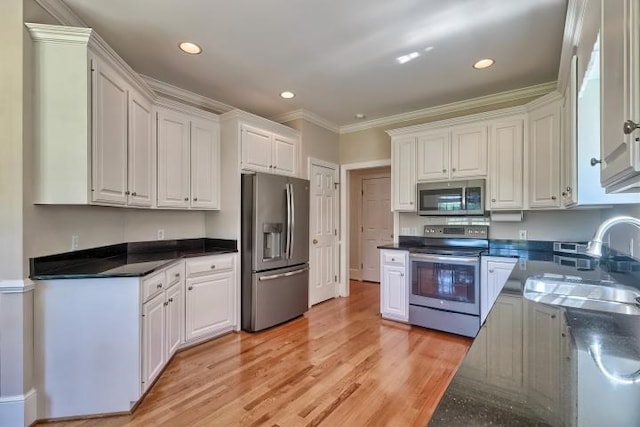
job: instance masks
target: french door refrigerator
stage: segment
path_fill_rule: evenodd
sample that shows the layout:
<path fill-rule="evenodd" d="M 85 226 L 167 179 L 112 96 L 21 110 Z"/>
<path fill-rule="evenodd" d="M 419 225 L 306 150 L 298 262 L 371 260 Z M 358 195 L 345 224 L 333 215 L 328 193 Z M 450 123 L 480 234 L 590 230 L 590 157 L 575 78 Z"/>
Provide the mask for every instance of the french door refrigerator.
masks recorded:
<path fill-rule="evenodd" d="M 241 311 L 242 329 L 254 332 L 282 323 L 303 314 L 308 308 L 309 268 L 309 192 L 310 184 L 308 180 L 261 173 L 242 175 L 242 238 Z"/>

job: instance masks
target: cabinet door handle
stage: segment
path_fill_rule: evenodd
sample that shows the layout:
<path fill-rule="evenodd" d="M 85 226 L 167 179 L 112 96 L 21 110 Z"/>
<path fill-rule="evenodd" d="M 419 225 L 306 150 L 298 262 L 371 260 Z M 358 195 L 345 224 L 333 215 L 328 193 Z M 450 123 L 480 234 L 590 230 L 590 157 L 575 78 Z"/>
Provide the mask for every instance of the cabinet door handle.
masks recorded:
<path fill-rule="evenodd" d="M 494 203 L 496 202 L 496 199 L 494 198 L 490 200 Z"/>
<path fill-rule="evenodd" d="M 401 277 L 404 277 L 404 273 L 401 273 Z"/>
<path fill-rule="evenodd" d="M 596 165 L 601 163 L 601 160 L 597 159 L 594 157 L 593 156 L 590 160 L 590 165 L 592 166 L 596 166 Z"/>
<path fill-rule="evenodd" d="M 272 167 L 275 169 L 277 169 L 277 166 L 275 165 Z"/>
<path fill-rule="evenodd" d="M 456 170 L 456 168 L 452 168 L 452 172 L 455 172 Z"/>
<path fill-rule="evenodd" d="M 556 196 L 552 196 L 551 198 L 552 200 L 556 200 L 558 198 Z"/>
<path fill-rule="evenodd" d="M 216 265 L 211 265 L 210 269 L 215 269 L 216 267 Z"/>
<path fill-rule="evenodd" d="M 552 316 L 551 314 L 551 319 L 555 319 L 556 317 L 556 316 L 554 313 Z"/>
<path fill-rule="evenodd" d="M 163 304 L 164 306 L 168 306 L 169 303 L 168 302 L 164 302 Z"/>
<path fill-rule="evenodd" d="M 124 195 L 125 194 L 126 195 L 130 195 L 130 192 L 129 191 L 125 191 Z"/>
<path fill-rule="evenodd" d="M 132 192 L 131 195 L 133 196 L 137 196 L 137 193 L 136 192 Z"/>
<path fill-rule="evenodd" d="M 494 273 L 494 269 L 489 269 L 489 273 Z"/>
<path fill-rule="evenodd" d="M 187 288 L 189 291 L 193 290 L 193 288 L 194 287 L 190 286 Z"/>
<path fill-rule="evenodd" d="M 189 199 L 190 198 L 186 197 L 185 196 L 184 201 L 189 201 Z"/>
<path fill-rule="evenodd" d="M 445 173 L 447 172 L 447 169 L 443 169 L 442 172 Z"/>
<path fill-rule="evenodd" d="M 197 201 L 198 200 L 197 197 L 193 199 L 193 201 Z"/>
<path fill-rule="evenodd" d="M 161 289 L 162 288 L 162 284 L 157 284 L 156 288 L 157 286 L 157 289 Z"/>
<path fill-rule="evenodd" d="M 412 201 L 410 201 L 410 205 L 413 205 L 415 203 Z"/>
<path fill-rule="evenodd" d="M 169 298 L 168 302 L 169 301 L 171 304 L 173 302 L 173 298 Z"/>
<path fill-rule="evenodd" d="M 175 277 L 178 278 L 180 277 L 180 273 L 175 273 Z"/>
<path fill-rule="evenodd" d="M 269 168 L 273 168 L 273 165 L 269 165 Z"/>

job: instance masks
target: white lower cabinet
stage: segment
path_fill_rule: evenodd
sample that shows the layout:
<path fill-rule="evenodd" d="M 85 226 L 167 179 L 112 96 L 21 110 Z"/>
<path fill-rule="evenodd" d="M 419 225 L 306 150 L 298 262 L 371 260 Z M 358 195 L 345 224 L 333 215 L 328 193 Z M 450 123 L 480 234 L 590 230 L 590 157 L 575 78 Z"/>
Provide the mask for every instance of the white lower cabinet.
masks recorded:
<path fill-rule="evenodd" d="M 187 261 L 186 321 L 186 332 L 185 337 L 186 341 L 193 341 L 205 337 L 229 331 L 235 327 L 235 317 L 236 293 L 235 254 L 226 254 L 191 260 Z"/>
<path fill-rule="evenodd" d="M 165 306 L 165 294 L 161 293 L 148 302 L 143 305 L 142 313 L 143 319 L 142 337 L 143 341 L 142 351 L 143 357 L 143 378 L 142 382 L 143 386 L 143 391 L 146 391 L 150 385 L 160 373 L 167 362 L 166 347 L 165 343 L 166 337 Z"/>
<path fill-rule="evenodd" d="M 381 300 L 381 316 L 388 319 L 408 322 L 409 296 L 409 290 L 408 275 L 406 274 L 408 263 L 408 255 L 407 251 L 383 250 L 381 252 Z"/>
<path fill-rule="evenodd" d="M 184 309 L 185 305 L 184 288 L 184 283 L 182 282 L 173 286 L 166 291 L 166 301 L 167 305 L 166 312 L 166 343 L 167 353 L 169 358 L 176 352 L 178 348 L 184 341 L 184 328 L 185 322 Z"/>
<path fill-rule="evenodd" d="M 480 288 L 481 298 L 480 302 L 481 314 L 481 325 L 485 321 L 488 314 L 507 281 L 514 267 L 517 262 L 517 258 L 489 257 L 481 257 L 481 281 Z"/>

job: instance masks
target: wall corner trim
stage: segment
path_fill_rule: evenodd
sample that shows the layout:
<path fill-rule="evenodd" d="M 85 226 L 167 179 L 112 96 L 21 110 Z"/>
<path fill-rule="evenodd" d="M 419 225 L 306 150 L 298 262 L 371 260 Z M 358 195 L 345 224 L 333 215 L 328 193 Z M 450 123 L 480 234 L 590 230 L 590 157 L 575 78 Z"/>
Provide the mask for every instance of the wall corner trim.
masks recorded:
<path fill-rule="evenodd" d="M 13 396 L 0 397 L 0 425 L 5 426 L 23 426 L 25 427 L 33 425 L 37 419 L 37 394 L 36 390 L 32 388 L 26 394 Z"/>
<path fill-rule="evenodd" d="M 0 280 L 0 294 L 5 293 L 23 293 L 28 292 L 33 290 L 35 286 L 35 282 L 30 279 L 26 278 L 25 279 L 11 280 Z M 3 401 L 0 397 L 0 403 Z"/>

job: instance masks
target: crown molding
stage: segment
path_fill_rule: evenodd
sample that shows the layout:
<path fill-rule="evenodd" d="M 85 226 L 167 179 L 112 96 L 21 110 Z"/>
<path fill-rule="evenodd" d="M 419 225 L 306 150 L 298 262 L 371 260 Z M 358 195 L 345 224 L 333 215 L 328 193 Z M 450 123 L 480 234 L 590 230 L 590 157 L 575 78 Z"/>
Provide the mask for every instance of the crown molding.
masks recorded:
<path fill-rule="evenodd" d="M 303 109 L 299 109 L 290 112 L 277 115 L 270 118 L 272 120 L 281 123 L 289 122 L 289 121 L 301 119 L 309 122 L 326 129 L 337 134 L 340 133 L 340 127 L 336 124 L 312 112 Z"/>
<path fill-rule="evenodd" d="M 152 78 L 143 74 L 139 74 L 140 78 L 157 94 L 166 97 L 172 98 L 183 101 L 196 107 L 203 108 L 218 114 L 223 114 L 236 108 L 212 99 L 164 82 Z"/>
<path fill-rule="evenodd" d="M 548 105 L 555 102 L 563 100 L 563 95 L 556 90 L 545 95 L 530 102 L 525 105 L 527 111 L 531 111 Z"/>
<path fill-rule="evenodd" d="M 298 137 L 302 134 L 300 131 L 284 124 L 238 109 L 234 109 L 221 115 L 220 116 L 220 122 L 225 123 L 233 120 L 251 125 L 265 128 L 266 130 L 270 130 L 274 132 L 283 134 L 285 136 Z"/>
<path fill-rule="evenodd" d="M 555 81 L 518 89 L 451 103 L 386 117 L 355 124 L 340 127 L 340 133 L 344 134 L 364 130 L 371 128 L 386 126 L 412 120 L 423 119 L 485 106 L 511 102 L 532 97 L 544 95 L 556 89 L 557 84 Z"/>
<path fill-rule="evenodd" d="M 422 133 L 426 131 L 447 127 L 454 125 L 463 125 L 472 123 L 477 124 L 477 122 L 498 119 L 507 118 L 524 117 L 528 110 L 527 106 L 526 105 L 511 107 L 479 113 L 432 122 L 393 129 L 386 130 L 387 134 L 393 137 L 402 136 L 411 136 Z"/>
<path fill-rule="evenodd" d="M 25 23 L 31 38 L 35 42 L 49 42 L 61 44 L 75 44 L 87 46 L 94 32 L 91 28 L 71 27 L 55 25 L 32 23 Z"/>
<path fill-rule="evenodd" d="M 587 4 L 587 0 L 569 0 L 567 10 L 563 38 L 558 76 L 558 81 L 557 88 L 560 93 L 564 93 L 569 80 L 572 58 L 575 53 L 578 44 L 581 37 Z"/>
<path fill-rule="evenodd" d="M 61 0 L 34 0 L 39 5 L 48 13 L 61 24 L 66 26 L 85 27 L 89 26 L 76 14 Z"/>

